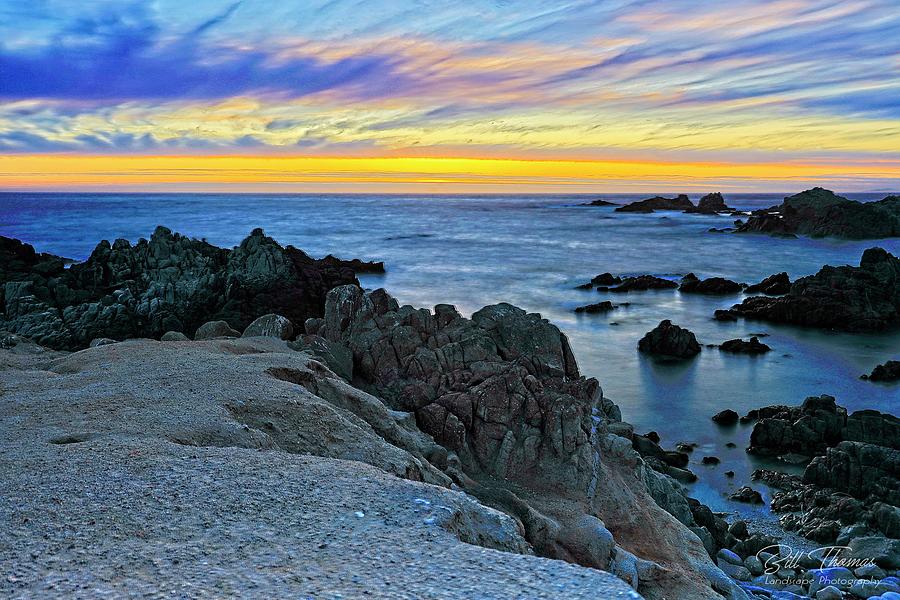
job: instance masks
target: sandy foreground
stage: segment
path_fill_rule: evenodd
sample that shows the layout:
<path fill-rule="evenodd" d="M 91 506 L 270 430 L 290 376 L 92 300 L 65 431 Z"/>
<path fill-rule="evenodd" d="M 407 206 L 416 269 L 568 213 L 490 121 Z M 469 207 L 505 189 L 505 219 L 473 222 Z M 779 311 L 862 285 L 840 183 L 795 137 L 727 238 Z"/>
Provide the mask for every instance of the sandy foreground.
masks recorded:
<path fill-rule="evenodd" d="M 416 469 L 414 456 L 385 442 L 373 427 L 403 427 L 405 415 L 380 409 L 358 394 L 325 401 L 306 387 L 271 375 L 284 368 L 308 383 L 331 375 L 318 363 L 271 337 L 200 342 L 127 341 L 68 354 L 45 351 L 26 342 L 0 353 L 0 597 L 22 598 L 164 597 L 173 598 L 265 597 L 338 598 L 640 598 L 628 585 L 608 573 L 531 555 L 513 520 L 457 491 L 396 476 Z M 304 448 L 316 455 L 288 451 Z"/>

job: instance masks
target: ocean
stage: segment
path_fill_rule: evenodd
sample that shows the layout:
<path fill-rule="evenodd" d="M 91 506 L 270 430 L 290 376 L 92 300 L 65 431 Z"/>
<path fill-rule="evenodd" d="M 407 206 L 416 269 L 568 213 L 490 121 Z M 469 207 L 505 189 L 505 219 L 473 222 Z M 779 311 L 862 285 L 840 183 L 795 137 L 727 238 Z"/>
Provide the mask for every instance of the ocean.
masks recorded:
<path fill-rule="evenodd" d="M 726 500 L 727 492 L 748 482 L 753 468 L 772 465 L 745 455 L 751 427 L 719 428 L 709 418 L 726 407 L 740 412 L 770 404 L 799 404 L 808 395 L 830 394 L 851 411 L 864 408 L 898 412 L 900 387 L 861 381 L 859 376 L 887 360 L 900 358 L 900 332 L 865 335 L 827 332 L 749 321 L 722 323 L 712 319 L 713 311 L 739 302 L 743 295 L 708 297 L 670 291 L 612 294 L 574 289 L 601 272 L 626 275 L 647 273 L 675 279 L 691 271 L 700 277 L 720 276 L 751 284 L 783 270 L 794 278 L 816 272 L 823 265 L 857 264 L 864 249 L 877 245 L 900 255 L 900 240 L 850 241 L 827 239 L 781 239 L 758 235 L 733 235 L 707 232 L 731 225 L 733 217 L 660 212 L 649 214 L 613 213 L 613 207 L 579 206 L 597 197 L 623 204 L 653 195 L 533 196 L 433 196 L 188 194 L 0 194 L 0 234 L 21 239 L 41 250 L 83 261 L 100 239 L 148 237 L 157 225 L 222 246 L 236 246 L 253 228 L 260 227 L 281 243 L 294 245 L 312 255 L 385 261 L 387 274 L 360 276 L 365 288 L 384 287 L 402 303 L 422 307 L 451 302 L 466 316 L 487 304 L 508 302 L 542 315 L 560 327 L 570 339 L 582 373 L 596 378 L 640 434 L 655 429 L 667 448 L 680 441 L 699 443 L 689 466 L 701 477 L 690 493 L 716 510 L 735 512 L 756 520 L 769 518 L 767 506 L 751 507 Z M 729 339 L 763 333 L 774 351 L 762 356 L 729 355 L 708 347 L 696 359 L 680 363 L 660 362 L 637 353 L 637 340 L 665 318 L 693 331 L 702 344 L 717 344 Z M 729 206 L 747 210 L 779 204 L 784 194 L 726 195 Z M 575 307 L 607 299 L 631 304 L 603 315 L 575 315 Z M 706 454 L 722 458 L 720 466 L 704 466 L 699 463 Z M 875 200 L 885 194 L 848 194 L 853 200 Z M 772 491 L 753 483 L 769 499 Z M 733 480 L 723 476 L 726 470 L 736 471 Z"/>

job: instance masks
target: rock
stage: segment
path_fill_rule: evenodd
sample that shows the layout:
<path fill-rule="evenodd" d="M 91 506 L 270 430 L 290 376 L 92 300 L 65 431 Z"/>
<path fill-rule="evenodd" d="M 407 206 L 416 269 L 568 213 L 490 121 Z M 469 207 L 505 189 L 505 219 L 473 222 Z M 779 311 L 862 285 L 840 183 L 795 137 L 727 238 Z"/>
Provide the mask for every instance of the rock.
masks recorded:
<path fill-rule="evenodd" d="M 881 365 L 877 365 L 872 371 L 871 374 L 861 376 L 861 379 L 867 379 L 873 381 L 891 382 L 900 380 L 900 361 L 895 360 L 891 360 Z"/>
<path fill-rule="evenodd" d="M 241 337 L 254 337 L 258 336 L 269 337 L 274 337 L 285 340 L 289 340 L 293 338 L 294 328 L 290 320 L 283 316 L 271 313 L 257 318 L 249 325 L 245 329 Z"/>
<path fill-rule="evenodd" d="M 844 567 L 825 567 L 827 568 L 812 569 L 808 571 L 807 575 L 810 580 L 809 591 L 810 594 L 815 594 L 820 590 L 830 586 L 836 587 L 840 590 L 847 590 L 855 580 L 853 573 L 848 569 Z"/>
<path fill-rule="evenodd" d="M 100 242 L 86 261 L 65 269 L 63 259 L 35 253 L 31 247 L 9 238 L 0 238 L 0 262 L 0 327 L 52 348 L 74 350 L 86 347 L 94 337 L 121 339 L 143 337 L 156 339 L 170 329 L 191 334 L 206 321 L 223 320 L 242 330 L 261 314 L 277 313 L 297 323 L 323 315 L 326 292 L 334 286 L 357 282 L 351 263 L 337 260 L 317 261 L 292 246 L 282 247 L 257 228 L 235 249 L 223 249 L 157 227 L 149 240 Z"/>
<path fill-rule="evenodd" d="M 689 199 L 686 195 L 681 194 L 674 198 L 666 198 L 658 196 L 651 198 L 635 202 L 616 208 L 615 212 L 628 212 L 651 213 L 657 210 L 668 210 L 683 211 L 697 208 Z"/>
<path fill-rule="evenodd" d="M 380 261 L 364 261 L 355 258 L 348 260 L 340 259 L 329 254 L 320 260 L 320 263 L 340 269 L 349 269 L 356 273 L 381 274 L 386 273 L 384 263 Z"/>
<path fill-rule="evenodd" d="M 755 425 L 751 434 L 749 452 L 753 454 L 771 456 L 784 455 L 793 453 L 808 456 L 822 454 L 829 445 L 833 445 L 844 438 L 842 432 L 846 424 L 846 410 L 837 406 L 833 397 L 824 395 L 819 397 L 808 397 L 800 407 L 769 407 L 768 417 L 761 418 Z"/>
<path fill-rule="evenodd" d="M 95 347 L 112 344 L 118 343 L 118 341 L 113 339 L 107 338 L 95 338 L 90 342 L 89 347 L 93 348 Z"/>
<path fill-rule="evenodd" d="M 736 565 L 729 562 L 720 560 L 717 564 L 722 571 L 732 578 L 739 581 L 750 581 L 752 578 L 750 571 L 740 563 L 740 565 Z"/>
<path fill-rule="evenodd" d="M 843 595 L 842 591 L 837 588 L 833 586 L 827 586 L 815 592 L 815 596 L 816 600 L 843 600 Z"/>
<path fill-rule="evenodd" d="M 753 232 L 786 235 L 808 235 L 812 237 L 836 237 L 848 239 L 870 239 L 895 237 L 900 236 L 900 196 L 889 196 L 880 201 L 862 203 L 849 200 L 819 187 L 785 198 L 781 205 L 754 212 L 747 222 L 738 227 L 737 233 Z"/>
<path fill-rule="evenodd" d="M 735 313 L 731 310 L 727 310 L 717 309 L 714 313 L 714 319 L 718 321 L 727 322 L 732 322 L 737 321 L 737 317 Z"/>
<path fill-rule="evenodd" d="M 854 538 L 848 543 L 849 549 L 849 557 L 857 559 L 869 559 L 882 569 L 891 570 L 900 569 L 900 540 L 876 536 Z"/>
<path fill-rule="evenodd" d="M 177 331 L 169 331 L 160 336 L 160 341 L 168 342 L 171 341 L 188 341 L 191 339 L 181 332 Z"/>
<path fill-rule="evenodd" d="M 859 578 L 880 580 L 886 577 L 885 571 L 873 563 L 871 563 L 860 567 L 854 570 L 854 575 Z"/>
<path fill-rule="evenodd" d="M 712 419 L 716 424 L 728 426 L 737 424 L 740 416 L 734 410 L 728 409 L 724 409 L 712 417 Z"/>
<path fill-rule="evenodd" d="M 782 295 L 790 292 L 791 283 L 788 275 L 785 271 L 765 278 L 759 283 L 748 286 L 744 291 L 749 294 L 754 293 L 761 293 L 769 295 Z"/>
<path fill-rule="evenodd" d="M 620 293 L 624 292 L 643 291 L 654 289 L 674 289 L 678 287 L 678 284 L 670 280 L 665 279 L 650 275 L 641 275 L 634 277 L 627 277 L 623 279 L 620 284 L 615 287 L 611 287 L 606 291 Z"/>
<path fill-rule="evenodd" d="M 771 351 L 771 347 L 759 341 L 758 337 L 753 336 L 748 342 L 741 339 L 733 339 L 722 343 L 719 347 L 722 351 L 733 353 L 748 354 L 761 354 Z"/>
<path fill-rule="evenodd" d="M 603 301 L 601 302 L 575 308 L 575 313 L 583 313 L 592 314 L 608 312 L 618 307 L 609 301 Z"/>
<path fill-rule="evenodd" d="M 739 293 L 742 289 L 741 284 L 721 277 L 714 277 L 702 280 L 696 277 L 693 273 L 690 273 L 682 278 L 679 290 L 683 293 L 692 293 L 712 295 L 722 295 Z"/>
<path fill-rule="evenodd" d="M 610 273 L 607 272 L 596 276 L 591 280 L 591 284 L 598 286 L 609 286 L 618 284 L 622 282 L 621 278 L 617 276 L 614 276 Z"/>
<path fill-rule="evenodd" d="M 237 337 L 241 336 L 240 332 L 233 329 L 224 321 L 210 321 L 200 326 L 195 333 L 195 340 L 208 340 L 218 338 Z"/>
<path fill-rule="evenodd" d="M 798 279 L 787 294 L 781 297 L 753 296 L 732 307 L 733 312 L 743 317 L 789 324 L 855 332 L 880 331 L 900 325 L 900 259 L 880 248 L 869 248 L 863 254 L 859 267 L 845 266 L 837 267 L 825 266 L 817 274 Z"/>
<path fill-rule="evenodd" d="M 700 462 L 704 465 L 717 465 L 722 461 L 718 457 L 714 456 L 704 456 Z"/>
<path fill-rule="evenodd" d="M 744 565 L 748 570 L 751 574 L 755 576 L 763 574 L 765 569 L 763 564 L 761 560 L 756 556 L 748 556 L 744 561 Z"/>
<path fill-rule="evenodd" d="M 690 358 L 699 354 L 701 348 L 693 333 L 688 330 L 673 324 L 668 320 L 663 320 L 656 328 L 646 334 L 639 342 L 638 347 L 639 351 L 650 354 L 678 358 Z"/>
<path fill-rule="evenodd" d="M 601 199 L 597 199 L 590 202 L 579 205 L 582 206 L 593 206 L 597 207 L 614 206 L 619 206 L 619 204 Z"/>
<path fill-rule="evenodd" d="M 743 486 L 729 496 L 733 500 L 745 503 L 758 504 L 763 504 L 764 502 L 760 493 L 748 486 Z"/>
<path fill-rule="evenodd" d="M 733 478 L 735 476 L 735 472 L 730 470 L 724 473 L 725 476 L 729 478 Z"/>
<path fill-rule="evenodd" d="M 717 560 L 721 560 L 737 566 L 743 565 L 743 560 L 737 554 L 730 550 L 723 548 L 718 551 L 716 555 Z"/>
<path fill-rule="evenodd" d="M 689 208 L 684 212 L 713 215 L 722 212 L 731 212 L 734 210 L 727 206 L 721 193 L 716 192 L 705 195 L 699 200 L 698 205 L 694 208 Z"/>

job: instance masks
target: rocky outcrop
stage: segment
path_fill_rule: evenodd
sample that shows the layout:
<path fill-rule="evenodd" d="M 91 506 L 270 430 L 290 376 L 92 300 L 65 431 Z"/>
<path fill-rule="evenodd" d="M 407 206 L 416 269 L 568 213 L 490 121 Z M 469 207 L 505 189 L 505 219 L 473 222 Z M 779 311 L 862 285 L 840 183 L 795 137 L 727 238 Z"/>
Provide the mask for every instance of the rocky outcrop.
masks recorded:
<path fill-rule="evenodd" d="M 601 199 L 597 199 L 590 202 L 581 204 L 581 206 L 606 207 L 607 206 L 619 206 L 619 204 Z"/>
<path fill-rule="evenodd" d="M 651 213 L 657 210 L 665 210 L 678 211 L 693 210 L 697 208 L 690 200 L 687 195 L 681 194 L 674 198 L 667 198 L 658 196 L 651 198 L 635 202 L 616 208 L 615 212 L 626 212 Z"/>
<path fill-rule="evenodd" d="M 713 215 L 724 212 L 731 213 L 735 210 L 727 206 L 721 193 L 716 192 L 705 195 L 700 199 L 696 207 L 688 209 L 684 212 Z"/>
<path fill-rule="evenodd" d="M 750 440 L 749 453 L 766 456 L 779 456 L 791 454 L 797 454 L 809 457 L 824 453 L 826 448 L 837 443 L 844 438 L 844 431 L 847 421 L 847 411 L 836 404 L 835 399 L 830 396 L 824 395 L 817 397 L 808 397 L 800 407 L 789 407 L 775 406 L 767 416 L 761 418 L 754 426 Z"/>
<path fill-rule="evenodd" d="M 756 293 L 761 293 L 769 295 L 782 295 L 790 292 L 791 283 L 787 272 L 783 272 L 767 277 L 758 283 L 748 286 L 744 291 L 749 294 Z"/>
<path fill-rule="evenodd" d="M 698 354 L 701 350 L 700 346 L 692 332 L 673 324 L 668 320 L 663 320 L 658 326 L 649 332 L 639 341 L 638 348 L 641 352 L 665 357 L 682 358 L 690 358 Z"/>
<path fill-rule="evenodd" d="M 771 347 L 759 341 L 759 337 L 753 336 L 748 342 L 741 339 L 734 339 L 723 342 L 719 347 L 724 352 L 744 354 L 761 354 L 771 351 Z"/>
<path fill-rule="evenodd" d="M 900 259 L 880 248 L 869 248 L 863 254 L 859 267 L 843 266 L 839 267 L 825 266 L 817 274 L 798 279 L 787 294 L 777 298 L 762 296 L 750 297 L 730 309 L 736 314 L 749 318 L 789 324 L 857 332 L 885 330 L 900 325 Z"/>
<path fill-rule="evenodd" d="M 817 237 L 836 237 L 850 239 L 874 239 L 900 236 L 900 196 L 889 196 L 880 201 L 863 203 L 849 200 L 828 190 L 817 187 L 786 198 L 781 205 L 757 211 L 744 223 L 737 228 L 736 233 L 756 232 L 780 235 L 795 234 Z"/>
<path fill-rule="evenodd" d="M 598 303 L 577 307 L 574 312 L 579 313 L 595 314 L 608 312 L 618 307 L 609 301 L 603 301 Z"/>
<path fill-rule="evenodd" d="M 678 289 L 683 293 L 692 293 L 712 295 L 722 295 L 739 293 L 743 288 L 741 284 L 721 277 L 714 277 L 702 280 L 692 273 L 687 274 L 689 275 L 684 276 Z"/>
<path fill-rule="evenodd" d="M 640 291 L 644 291 L 656 289 L 674 289 L 678 287 L 677 283 L 673 281 L 650 275 L 641 275 L 633 277 L 626 277 L 615 287 L 611 287 L 606 291 L 620 293 L 625 292 Z"/>
<path fill-rule="evenodd" d="M 282 247 L 257 228 L 236 248 L 228 250 L 176 234 L 159 226 L 149 240 L 101 242 L 86 261 L 65 269 L 61 258 L 35 253 L 32 247 L 8 238 L 0 238 L 0 327 L 25 335 L 43 345 L 61 349 L 85 348 L 91 339 L 104 336 L 120 340 L 135 337 L 157 338 L 167 331 L 180 331 L 191 336 L 200 325 L 211 320 L 226 321 L 231 328 L 241 330 L 262 314 L 277 313 L 296 323 L 323 314 L 326 292 L 335 286 L 356 282 L 353 268 L 362 268 L 360 261 L 316 260 L 292 246 Z"/>
<path fill-rule="evenodd" d="M 881 365 L 877 365 L 870 374 L 865 374 L 861 376 L 861 379 L 866 379 L 872 381 L 891 382 L 900 380 L 900 361 L 890 360 Z"/>

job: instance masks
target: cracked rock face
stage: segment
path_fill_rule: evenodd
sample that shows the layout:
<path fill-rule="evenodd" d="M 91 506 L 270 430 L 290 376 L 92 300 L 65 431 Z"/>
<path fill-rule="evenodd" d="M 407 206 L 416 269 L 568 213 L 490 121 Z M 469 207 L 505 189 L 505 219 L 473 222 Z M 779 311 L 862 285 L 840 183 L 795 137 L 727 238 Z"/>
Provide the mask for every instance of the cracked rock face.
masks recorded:
<path fill-rule="evenodd" d="M 28 337 L 40 344 L 58 349 L 81 349 L 98 336 L 119 339 L 138 337 L 158 337 L 169 330 L 192 335 L 204 322 L 221 320 L 240 332 L 258 316 L 274 312 L 296 323 L 323 314 L 326 291 L 336 286 L 356 282 L 353 268 L 338 259 L 316 260 L 292 246 L 282 247 L 257 228 L 236 248 L 229 250 L 176 234 L 159 226 L 150 238 L 133 245 L 125 240 L 99 243 L 87 261 L 65 269 L 61 258 L 35 253 L 32 247 L 8 238 L 0 238 L 0 310 L 0 327 Z"/>
<path fill-rule="evenodd" d="M 413 411 L 420 428 L 458 456 L 467 472 L 472 470 L 511 479 L 539 480 L 586 490 L 591 479 L 591 408 L 604 403 L 598 381 L 580 376 L 567 340 L 557 328 L 538 316 L 504 303 L 484 308 L 465 320 L 452 306 L 438 305 L 433 312 L 401 306 L 381 289 L 367 295 L 357 286 L 343 286 L 330 291 L 324 321 L 307 325 L 329 341 L 347 346 L 353 355 L 354 379 L 368 389 L 374 389 L 397 409 Z"/>

